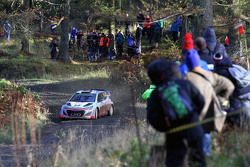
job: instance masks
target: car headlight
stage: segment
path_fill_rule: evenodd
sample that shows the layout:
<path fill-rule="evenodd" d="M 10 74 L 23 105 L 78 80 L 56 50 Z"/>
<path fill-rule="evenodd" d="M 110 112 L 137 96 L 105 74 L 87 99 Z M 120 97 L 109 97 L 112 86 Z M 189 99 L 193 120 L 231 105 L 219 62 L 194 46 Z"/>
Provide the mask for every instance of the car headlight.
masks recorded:
<path fill-rule="evenodd" d="M 91 106 L 84 107 L 85 110 L 89 110 L 93 109 L 93 105 Z"/>
<path fill-rule="evenodd" d="M 66 103 L 67 106 L 71 106 L 71 103 L 67 102 L 69 103 Z"/>

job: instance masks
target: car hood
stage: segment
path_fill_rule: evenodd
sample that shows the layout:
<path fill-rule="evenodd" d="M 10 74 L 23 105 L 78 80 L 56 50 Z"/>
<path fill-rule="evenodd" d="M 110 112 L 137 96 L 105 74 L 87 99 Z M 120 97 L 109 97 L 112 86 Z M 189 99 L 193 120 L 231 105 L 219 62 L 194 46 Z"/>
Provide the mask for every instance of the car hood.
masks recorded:
<path fill-rule="evenodd" d="M 70 107 L 74 107 L 78 108 L 79 106 L 79 108 L 86 107 L 93 105 L 93 103 L 89 102 L 67 102 L 65 105 L 65 106 Z"/>

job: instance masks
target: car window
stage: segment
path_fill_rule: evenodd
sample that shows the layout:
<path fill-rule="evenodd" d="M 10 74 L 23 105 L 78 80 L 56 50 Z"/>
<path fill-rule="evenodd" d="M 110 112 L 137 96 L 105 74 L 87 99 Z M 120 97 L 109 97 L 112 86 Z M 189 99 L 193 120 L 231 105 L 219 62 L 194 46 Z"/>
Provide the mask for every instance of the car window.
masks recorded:
<path fill-rule="evenodd" d="M 95 102 L 96 96 L 96 94 L 90 93 L 78 93 L 74 95 L 70 100 L 70 101 L 75 102 Z"/>
<path fill-rule="evenodd" d="M 100 102 L 106 99 L 105 98 L 105 97 L 103 93 L 99 93 L 98 98 L 98 102 Z"/>

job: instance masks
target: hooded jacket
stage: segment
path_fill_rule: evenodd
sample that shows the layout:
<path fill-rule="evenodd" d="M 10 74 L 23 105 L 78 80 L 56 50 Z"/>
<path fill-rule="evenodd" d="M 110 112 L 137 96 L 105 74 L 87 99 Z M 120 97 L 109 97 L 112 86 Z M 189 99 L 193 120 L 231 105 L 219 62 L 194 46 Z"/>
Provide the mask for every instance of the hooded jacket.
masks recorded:
<path fill-rule="evenodd" d="M 199 70 L 200 75 L 194 72 L 189 72 L 187 75 L 187 79 L 196 86 L 201 93 L 204 97 L 205 101 L 205 105 L 202 111 L 200 116 L 200 120 L 202 120 L 211 117 L 215 117 L 215 119 L 213 123 L 208 123 L 204 125 L 204 130 L 207 132 L 214 130 L 218 131 L 219 132 L 221 131 L 226 117 L 226 113 L 223 110 L 221 106 L 220 101 L 227 100 L 232 93 L 234 89 L 234 86 L 231 81 L 224 77 L 208 71 L 202 70 L 200 72 Z"/>
<path fill-rule="evenodd" d="M 208 51 L 210 56 L 212 56 L 218 52 L 220 52 L 224 57 L 228 57 L 225 47 L 217 41 L 216 35 L 214 29 L 210 27 L 208 27 L 204 32 L 203 37 L 205 38 L 207 46 Z"/>

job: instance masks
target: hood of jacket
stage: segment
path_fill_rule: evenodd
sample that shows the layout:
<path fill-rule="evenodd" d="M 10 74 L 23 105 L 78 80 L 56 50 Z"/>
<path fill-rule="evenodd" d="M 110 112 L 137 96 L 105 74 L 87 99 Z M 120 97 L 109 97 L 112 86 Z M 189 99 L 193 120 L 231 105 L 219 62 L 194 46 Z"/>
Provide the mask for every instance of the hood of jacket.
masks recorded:
<path fill-rule="evenodd" d="M 203 37 L 205 38 L 207 45 L 207 47 L 210 49 L 208 50 L 214 51 L 214 50 L 216 46 L 217 41 L 215 32 L 213 28 L 209 27 L 204 31 Z"/>

